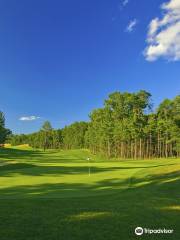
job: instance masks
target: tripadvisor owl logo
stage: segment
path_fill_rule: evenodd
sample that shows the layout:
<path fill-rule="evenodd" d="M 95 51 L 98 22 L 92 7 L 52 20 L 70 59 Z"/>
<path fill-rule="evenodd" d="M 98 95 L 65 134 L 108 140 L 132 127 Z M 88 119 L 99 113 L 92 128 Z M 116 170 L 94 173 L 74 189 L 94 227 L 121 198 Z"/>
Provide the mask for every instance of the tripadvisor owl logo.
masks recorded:
<path fill-rule="evenodd" d="M 141 227 L 137 227 L 135 230 L 135 234 L 138 235 L 142 235 L 143 233 L 143 228 Z"/>
<path fill-rule="evenodd" d="M 174 230 L 172 229 L 161 228 L 155 229 L 144 228 L 140 227 L 136 227 L 135 230 L 135 234 L 141 236 L 139 235 L 146 234 L 173 234 Z"/>

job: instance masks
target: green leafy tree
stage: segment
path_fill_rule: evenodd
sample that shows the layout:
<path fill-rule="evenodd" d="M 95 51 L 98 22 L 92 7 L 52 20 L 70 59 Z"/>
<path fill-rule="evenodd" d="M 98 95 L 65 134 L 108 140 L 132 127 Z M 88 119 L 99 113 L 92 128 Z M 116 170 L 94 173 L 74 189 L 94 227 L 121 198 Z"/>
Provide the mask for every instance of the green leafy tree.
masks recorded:
<path fill-rule="evenodd" d="M 52 145 L 51 143 L 52 141 L 52 131 L 53 129 L 50 122 L 49 121 L 45 121 L 41 129 L 41 135 L 43 140 L 43 144 L 44 152 L 48 147 L 49 149 Z"/>
<path fill-rule="evenodd" d="M 10 137 L 11 131 L 9 129 L 5 128 L 5 117 L 3 113 L 3 112 L 0 111 L 0 144 L 4 144 L 6 140 L 8 137 L 9 135 Z"/>

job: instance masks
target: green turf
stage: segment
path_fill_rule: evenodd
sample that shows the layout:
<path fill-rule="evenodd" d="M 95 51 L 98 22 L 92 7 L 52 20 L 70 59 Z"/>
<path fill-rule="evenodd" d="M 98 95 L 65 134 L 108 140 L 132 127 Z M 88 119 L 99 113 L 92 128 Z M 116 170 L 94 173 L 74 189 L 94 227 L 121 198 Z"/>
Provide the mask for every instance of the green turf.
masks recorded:
<path fill-rule="evenodd" d="M 87 150 L 51 151 L 44 152 L 37 150 L 16 148 L 14 149 L 0 149 L 0 240 L 7 240 L 79 240 L 103 240 L 120 239 L 124 240 L 143 239 L 171 239 L 180 240 L 180 159 L 126 160 L 107 160 L 90 154 Z M 138 226 L 149 228 L 163 228 L 174 229 L 173 235 L 148 235 L 140 237 L 135 236 L 134 229 Z M 90 163 L 86 160 L 89 155 L 91 159 Z"/>

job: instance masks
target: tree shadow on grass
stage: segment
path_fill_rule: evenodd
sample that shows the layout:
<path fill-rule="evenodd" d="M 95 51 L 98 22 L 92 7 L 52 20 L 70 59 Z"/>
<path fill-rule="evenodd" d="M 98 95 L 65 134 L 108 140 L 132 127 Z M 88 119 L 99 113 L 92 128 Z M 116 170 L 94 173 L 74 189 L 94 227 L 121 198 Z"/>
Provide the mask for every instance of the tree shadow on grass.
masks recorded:
<path fill-rule="evenodd" d="M 88 174 L 89 172 L 89 166 L 63 166 L 43 166 L 39 165 L 39 166 L 31 164 L 21 163 L 10 164 L 6 165 L 0 167 L 0 177 L 12 177 L 17 174 L 19 175 L 30 176 L 44 176 L 53 175 L 59 177 L 66 175 L 73 174 L 71 175 Z M 115 167 L 113 168 L 105 168 L 95 167 L 91 166 L 91 173 L 96 174 L 96 173 L 100 173 L 118 170 L 122 168 Z"/>
<path fill-rule="evenodd" d="M 85 239 L 90 240 L 94 239 L 99 240 L 114 240 L 119 239 L 132 240 L 136 239 L 134 229 L 138 226 L 149 228 L 163 228 L 174 229 L 175 233 L 171 236 L 167 235 L 146 236 L 152 239 L 170 239 L 175 240 L 180 239 L 180 220 L 179 201 L 180 171 L 174 171 L 170 173 L 151 175 L 144 177 L 136 177 L 136 175 L 130 179 L 121 180 L 117 178 L 100 181 L 94 184 L 76 183 L 63 183 L 16 186 L 7 188 L 0 188 L 0 214 L 1 226 L 0 230 L 1 240 L 17 239 L 20 240 L 32 240 L 36 239 L 41 240 L 78 240 Z M 41 176 L 50 174 L 55 176 L 56 175 L 83 173 L 87 172 L 87 167 L 63 167 L 36 166 L 36 161 L 39 162 L 38 158 L 45 158 L 45 161 L 52 162 L 41 152 L 28 151 L 16 150 L 9 154 L 9 150 L 3 154 L 9 159 L 21 159 L 34 160 L 30 162 L 20 165 L 6 166 L 4 170 L 0 172 L 1 176 L 10 176 L 17 173 L 32 176 L 36 175 Z M 129 167 L 111 168 L 96 168 L 93 170 L 99 172 L 113 171 L 123 169 L 129 169 Z M 55 157 L 51 160 L 57 162 L 66 160 Z M 159 167 L 160 165 L 147 166 L 147 168 Z M 133 168 L 146 168 L 138 165 Z M 72 157 L 72 161 L 79 160 Z M 144 236 L 137 239 L 143 239 L 147 237 Z M 11 155 L 16 152 L 16 157 Z"/>
<path fill-rule="evenodd" d="M 3 176 L 7 176 L 13 173 L 14 174 L 18 173 L 19 170 L 24 169 L 36 167 L 36 165 L 24 163 L 11 163 L 4 165 L 0 166 L 0 177 Z"/>
<path fill-rule="evenodd" d="M 69 153 L 61 154 L 61 150 L 51 150 L 43 151 L 39 149 L 35 150 L 25 150 L 21 149 L 5 148 L 1 148 L 0 151 L 0 160 L 15 160 L 22 161 L 26 160 L 27 161 L 31 161 L 31 163 L 78 163 L 87 162 L 86 158 L 87 160 L 88 153 L 84 152 L 84 157 L 80 155 L 80 156 L 77 154 Z M 71 157 L 68 156 L 71 155 Z M 93 159 L 92 162 L 94 162 Z M 57 156 L 55 155 L 58 154 Z"/>
<path fill-rule="evenodd" d="M 7 196 L 13 196 L 14 194 L 19 197 L 34 197 L 32 196 L 41 197 L 49 197 L 47 198 L 59 197 L 61 198 L 69 196 L 74 197 L 90 195 L 97 195 L 106 194 L 117 193 L 121 190 L 128 189 L 126 190 L 134 191 L 134 190 L 143 192 L 144 189 L 149 191 L 157 189 L 164 190 L 165 188 L 170 192 L 178 189 L 180 182 L 180 171 L 175 171 L 170 173 L 152 176 L 148 176 L 145 178 L 138 178 L 134 177 L 123 179 L 119 178 L 107 179 L 102 181 L 98 181 L 94 183 L 60 183 L 27 185 L 23 185 L 14 187 L 2 188 L 0 190 L 0 197 Z M 81 174 L 83 171 L 87 172 L 87 168 L 82 167 L 76 169 L 72 168 L 61 168 L 62 174 L 74 174 L 79 170 Z M 107 171 L 110 169 L 101 169 L 95 168 L 94 171 Z M 174 194 L 180 198 L 180 191 L 176 191 Z M 54 170 L 57 171 L 56 166 Z M 141 183 L 141 185 L 137 184 Z"/>
<path fill-rule="evenodd" d="M 119 179 L 113 179 L 100 181 L 95 184 L 73 183 L 43 184 L 32 186 L 24 186 L 0 189 L 0 198 L 4 197 L 5 201 L 1 198 L 0 203 L 1 228 L 0 231 L 2 237 L 7 236 L 2 240 L 11 239 L 16 239 L 21 240 L 26 239 L 31 240 L 38 236 L 38 240 L 60 239 L 64 240 L 71 239 L 75 240 L 84 239 L 111 240 L 122 239 L 131 240 L 136 239 L 134 233 L 134 229 L 138 226 L 154 229 L 163 228 L 174 229 L 174 235 L 160 235 L 146 236 L 152 239 L 171 239 L 175 240 L 180 239 L 179 225 L 180 211 L 175 211 L 171 209 L 179 206 L 179 201 L 180 171 L 174 171 L 166 174 L 152 175 L 147 177 L 137 178 L 134 176 L 130 183 L 128 179 L 124 181 L 119 181 Z M 123 191 L 124 185 L 128 187 Z M 137 186 L 138 182 L 143 184 Z M 9 231 L 13 227 L 14 231 Z M 138 237 L 138 239 L 145 239 L 144 238 Z M 2 229 L 6 229 L 5 233 Z M 22 198 L 20 200 L 15 198 Z"/>
<path fill-rule="evenodd" d="M 116 171 L 120 171 L 119 174 L 120 174 L 126 170 L 143 169 L 141 170 L 148 168 L 154 168 L 162 166 L 170 166 L 174 164 L 159 165 L 147 166 L 122 167 L 115 166 L 113 167 L 104 167 L 100 165 L 98 166 L 89 165 L 89 164 L 81 166 L 73 166 L 69 165 L 65 166 L 64 165 L 60 166 L 42 165 L 38 165 L 31 163 L 18 163 L 14 162 L 16 163 L 11 163 L 4 165 L 0 166 L 0 177 L 12 177 L 16 174 L 26 176 L 45 176 L 52 175 L 60 177 L 66 175 L 72 174 L 74 175 L 85 174 L 89 174 L 89 169 L 91 172 L 91 174 L 95 174 L 99 173 Z"/>
<path fill-rule="evenodd" d="M 10 148 L 1 148 L 0 151 L 0 158 L 3 159 L 3 158 L 6 159 L 11 159 L 9 160 L 18 159 L 25 159 L 33 157 L 41 157 L 43 154 L 44 153 L 39 150 L 35 151 L 37 150 L 22 150 Z"/>

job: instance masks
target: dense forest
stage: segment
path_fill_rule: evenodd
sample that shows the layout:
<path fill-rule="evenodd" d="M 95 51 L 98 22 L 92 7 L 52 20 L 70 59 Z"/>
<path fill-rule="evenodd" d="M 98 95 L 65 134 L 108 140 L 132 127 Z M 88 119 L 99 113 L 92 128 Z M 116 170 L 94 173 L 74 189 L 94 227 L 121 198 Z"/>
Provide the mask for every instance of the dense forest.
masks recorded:
<path fill-rule="evenodd" d="M 88 148 L 95 154 L 102 154 L 108 157 L 127 158 L 142 158 L 165 157 L 180 157 L 180 95 L 171 100 L 165 99 L 154 112 L 152 109 L 151 94 L 142 90 L 136 93 L 126 93 L 115 92 L 109 95 L 108 99 L 106 99 L 102 108 L 93 110 L 90 114 L 90 122 L 77 122 L 58 130 L 53 129 L 50 122 L 46 121 L 38 132 L 26 135 L 25 134 L 17 135 L 10 135 L 5 141 L 13 145 L 28 144 L 34 148 L 43 148 L 44 150 L 48 149 L 61 148 L 69 149 L 76 148 Z"/>

